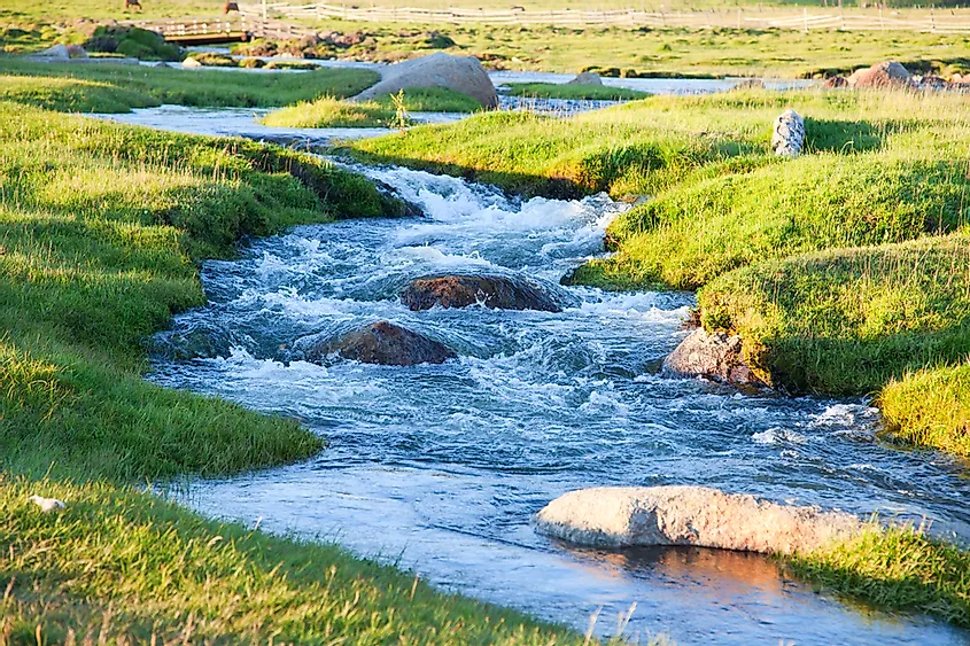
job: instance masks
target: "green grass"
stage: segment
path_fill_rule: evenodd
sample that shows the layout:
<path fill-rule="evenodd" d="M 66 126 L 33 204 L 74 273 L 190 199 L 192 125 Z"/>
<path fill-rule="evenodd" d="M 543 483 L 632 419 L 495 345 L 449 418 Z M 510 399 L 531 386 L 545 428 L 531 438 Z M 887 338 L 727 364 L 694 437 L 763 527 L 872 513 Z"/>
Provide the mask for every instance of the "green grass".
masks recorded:
<path fill-rule="evenodd" d="M 645 127 L 638 119 L 628 119 L 621 113 L 588 113 L 564 120 L 523 112 L 493 112 L 475 115 L 456 124 L 424 126 L 381 138 L 351 143 L 346 151 L 364 161 L 394 163 L 474 178 L 525 195 L 543 195 L 555 197 L 575 197 L 604 190 L 616 194 L 645 192 L 688 169 L 723 156 L 719 142 L 692 137 L 689 132 L 678 133 Z"/>
<path fill-rule="evenodd" d="M 628 89 L 594 85 L 580 84 L 531 83 L 509 83 L 508 88 L 508 95 L 544 99 L 585 100 L 599 100 L 608 101 L 635 100 L 647 97 L 648 93 Z"/>
<path fill-rule="evenodd" d="M 730 330 L 741 334 L 749 358 L 770 383 L 799 392 L 812 391 L 842 394 L 873 393 L 891 381 L 923 367 L 963 362 L 970 353 L 970 235 L 955 235 L 880 246 L 832 250 L 759 263 L 724 275 L 704 287 L 697 295 L 705 328 Z"/>
<path fill-rule="evenodd" d="M 272 537 L 235 524 L 208 521 L 148 494 L 104 483 L 78 485 L 14 477 L 0 480 L 0 513 L 6 521 L 0 527 L 0 586 L 7 592 L 0 597 L 0 644 L 45 643 L 64 643 L 73 632 L 78 643 L 101 635 L 111 643 L 149 643 L 154 636 L 160 643 L 210 643 L 501 644 L 580 644 L 581 638 L 561 628 L 534 622 L 517 613 L 433 590 L 427 584 L 397 570 L 354 558 L 338 547 Z M 26 498 L 38 491 L 65 500 L 69 508 L 58 514 L 44 515 Z"/>
<path fill-rule="evenodd" d="M 143 478 L 190 472 L 221 473 L 308 455 L 320 443 L 290 423 L 263 418 L 241 425 L 246 415 L 237 407 L 152 387 L 141 380 L 144 338 L 167 323 L 173 312 L 204 302 L 194 263 L 201 258 L 231 254 L 240 236 L 268 234 L 295 223 L 355 215 L 374 215 L 403 208 L 380 196 L 366 180 L 309 158 L 239 140 L 197 139 L 64 117 L 9 103 L 2 104 L 0 126 L 0 272 L 0 324 L 5 398 L 0 405 L 0 464 L 45 470 L 52 461 L 94 477 Z"/>
<path fill-rule="evenodd" d="M 970 352 L 967 361 L 961 365 L 920 370 L 906 374 L 889 382 L 880 392 L 879 403 L 887 428 L 892 435 L 914 445 L 931 446 L 964 457 L 970 457 Z"/>
<path fill-rule="evenodd" d="M 265 125 L 281 127 L 303 128 L 352 127 L 398 127 L 400 118 L 408 122 L 407 113 L 422 111 L 447 112 L 470 112 L 482 109 L 480 104 L 472 98 L 453 91 L 439 88 L 418 88 L 403 93 L 405 112 L 399 116 L 391 96 L 380 96 L 373 100 L 354 102 L 327 96 L 285 107 L 267 115 L 260 121 Z"/>
<path fill-rule="evenodd" d="M 447 112 L 470 113 L 481 111 L 483 107 L 477 100 L 467 95 L 445 88 L 432 87 L 428 88 L 413 88 L 404 90 L 404 105 L 409 112 Z M 379 104 L 388 108 L 394 108 L 394 103 L 390 95 L 382 95 L 373 99 Z"/>
<path fill-rule="evenodd" d="M 591 67 L 605 76 L 667 77 L 685 75 L 693 77 L 760 76 L 787 78 L 809 78 L 817 74 L 848 71 L 880 61 L 896 59 L 914 67 L 936 69 L 944 73 L 970 66 L 966 51 L 970 38 L 964 34 L 897 32 L 858 32 L 737 29 L 733 28 L 693 29 L 684 28 L 650 29 L 622 26 L 612 27 L 598 26 L 552 27 L 540 25 L 487 25 L 471 24 L 462 26 L 364 23 L 328 20 L 306 23 L 322 30 L 349 33 L 361 31 L 369 37 L 362 43 L 348 48 L 328 48 L 323 54 L 351 60 L 397 61 L 410 56 L 438 51 L 427 46 L 427 33 L 437 30 L 457 42 L 445 52 L 461 55 L 476 55 L 485 65 L 498 69 L 575 73 Z"/>
<path fill-rule="evenodd" d="M 852 541 L 806 555 L 795 556 L 789 563 L 796 575 L 814 580 L 824 586 L 839 590 L 842 594 L 889 610 L 912 611 L 932 614 L 959 625 L 970 626 L 970 552 L 926 535 L 921 528 L 898 527 L 885 531 L 870 530 Z"/>
<path fill-rule="evenodd" d="M 261 123 L 268 126 L 298 128 L 355 127 L 389 127 L 395 122 L 396 111 L 373 101 L 352 102 L 329 97 L 323 97 L 313 101 L 303 102 L 271 112 L 261 119 Z"/>
<path fill-rule="evenodd" d="M 205 107 L 274 107 L 293 103 L 324 94 L 340 97 L 353 96 L 377 81 L 379 75 L 368 70 L 326 69 L 297 74 L 271 74 L 210 70 L 185 70 L 114 64 L 82 65 L 30 63 L 0 56 L 0 97 L 54 110 L 85 112 L 126 112 L 132 108 L 171 104 Z"/>
<path fill-rule="evenodd" d="M 584 269 L 590 281 L 605 282 L 618 275 L 624 284 L 644 286 L 664 285 L 678 289 L 695 289 L 733 269 L 775 257 L 783 257 L 814 250 L 903 241 L 928 234 L 952 232 L 970 223 L 967 201 L 970 191 L 965 165 L 941 151 L 929 151 L 915 146 L 868 154 L 816 153 L 792 161 L 768 162 L 750 170 L 685 182 L 626 214 L 609 231 L 619 254 Z"/>
<path fill-rule="evenodd" d="M 154 386 L 144 380 L 146 337 L 168 324 L 173 313 L 205 303 L 197 268 L 201 258 L 231 256 L 241 236 L 269 234 L 289 225 L 344 217 L 402 213 L 403 204 L 380 195 L 368 181 L 309 156 L 244 141 L 181 136 L 64 116 L 18 104 L 0 103 L 0 368 L 0 572 L 0 644 L 47 643 L 103 638 L 113 643 L 161 641 L 361 643 L 577 643 L 582 638 L 562 628 L 541 624 L 515 613 L 435 591 L 406 574 L 353 557 L 338 548 L 271 537 L 233 524 L 209 521 L 135 488 L 135 483 L 186 474 L 219 475 L 305 458 L 321 449 L 321 440 L 289 419 L 259 415 L 227 402 Z M 27 498 L 33 494 L 59 497 L 68 503 L 65 511 L 45 516 Z"/>

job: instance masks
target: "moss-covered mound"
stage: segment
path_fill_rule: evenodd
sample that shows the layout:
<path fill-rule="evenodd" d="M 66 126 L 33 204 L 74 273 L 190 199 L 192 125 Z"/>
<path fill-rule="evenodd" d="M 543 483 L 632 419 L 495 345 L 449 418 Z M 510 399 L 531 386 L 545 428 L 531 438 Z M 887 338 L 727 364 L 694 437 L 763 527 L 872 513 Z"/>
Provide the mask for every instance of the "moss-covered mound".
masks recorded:
<path fill-rule="evenodd" d="M 705 328 L 733 330 L 743 337 L 748 358 L 761 370 L 770 383 L 793 390 L 851 394 L 875 392 L 891 381 L 925 367 L 962 363 L 970 353 L 970 236 L 960 234 L 899 244 L 828 251 L 762 263 L 728 273 L 703 288 L 697 295 Z"/>
<path fill-rule="evenodd" d="M 615 280 L 625 285 L 646 287 L 665 285 L 680 289 L 696 289 L 727 271 L 767 259 L 816 250 L 894 242 L 955 231 L 970 221 L 970 210 L 966 202 L 970 189 L 965 164 L 942 152 L 923 154 L 914 149 L 902 154 L 896 151 L 865 154 L 822 153 L 804 156 L 790 162 L 763 162 L 759 168 L 685 182 L 625 214 L 608 231 L 616 256 L 590 264 L 577 276 L 585 282 L 608 285 Z"/>
<path fill-rule="evenodd" d="M 166 42 L 162 36 L 156 32 L 132 26 L 116 25 L 98 26 L 92 34 L 83 44 L 85 49 L 92 52 L 115 53 L 142 60 L 155 61 L 180 61 L 183 56 L 183 51 L 178 45 Z"/>

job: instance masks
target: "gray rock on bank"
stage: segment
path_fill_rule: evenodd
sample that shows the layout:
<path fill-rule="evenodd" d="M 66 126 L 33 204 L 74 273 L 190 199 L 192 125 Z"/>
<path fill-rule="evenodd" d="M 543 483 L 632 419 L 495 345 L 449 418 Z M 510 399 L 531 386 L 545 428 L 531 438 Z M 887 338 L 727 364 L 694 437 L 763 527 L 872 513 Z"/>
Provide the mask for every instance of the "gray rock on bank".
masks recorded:
<path fill-rule="evenodd" d="M 445 308 L 462 308 L 480 304 L 491 309 L 524 310 L 534 310 L 552 312 L 562 312 L 561 308 L 550 295 L 537 286 L 524 281 L 503 276 L 485 275 L 455 275 L 421 277 L 414 280 L 402 291 L 401 301 L 413 311 L 425 310 L 437 306 Z"/>
<path fill-rule="evenodd" d="M 609 487 L 585 489 L 568 493 L 554 500 L 537 514 L 534 521 L 540 533 L 580 546 L 600 548 L 684 545 L 772 554 L 788 554 L 813 550 L 834 542 L 850 538 L 863 528 L 863 523 L 853 515 L 841 512 L 823 511 L 813 507 L 790 506 L 759 500 L 750 495 L 730 494 L 715 489 L 695 486 L 662 486 L 658 487 Z"/>
<path fill-rule="evenodd" d="M 317 336 L 300 339 L 293 345 L 306 361 L 324 364 L 333 356 L 369 364 L 408 366 L 423 364 L 439 364 L 449 359 L 456 358 L 457 354 L 445 344 L 387 321 L 380 321 L 335 337 Z"/>
<path fill-rule="evenodd" d="M 596 73 L 587 71 L 579 74 L 566 83 L 569 85 L 603 86 L 602 78 Z"/>
<path fill-rule="evenodd" d="M 720 333 L 709 333 L 702 328 L 697 328 L 679 344 L 677 348 L 663 362 L 663 373 L 669 376 L 679 376 L 704 377 L 718 382 L 744 386 L 763 386 L 764 384 L 753 372 L 743 358 L 742 341 L 739 336 Z"/>
<path fill-rule="evenodd" d="M 82 47 L 78 45 L 70 45 L 58 44 L 26 57 L 30 60 L 42 62 L 68 62 L 77 59 L 88 59 L 88 52 Z"/>
<path fill-rule="evenodd" d="M 459 57 L 440 52 L 431 55 L 394 64 L 383 70 L 381 81 L 354 97 L 358 100 L 365 100 L 414 88 L 427 88 L 436 87 L 448 89 L 473 97 L 486 108 L 498 107 L 498 96 L 490 78 L 480 62 L 475 57 Z"/>
<path fill-rule="evenodd" d="M 771 143 L 772 149 L 777 156 L 786 157 L 795 157 L 800 154 L 804 145 L 806 132 L 803 118 L 792 109 L 786 109 L 775 121 Z"/>

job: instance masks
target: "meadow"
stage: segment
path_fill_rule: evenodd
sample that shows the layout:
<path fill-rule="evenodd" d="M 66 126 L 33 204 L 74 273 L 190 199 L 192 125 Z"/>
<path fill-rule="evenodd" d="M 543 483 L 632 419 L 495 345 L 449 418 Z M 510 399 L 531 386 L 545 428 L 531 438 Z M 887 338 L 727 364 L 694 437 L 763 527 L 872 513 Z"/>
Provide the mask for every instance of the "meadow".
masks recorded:
<path fill-rule="evenodd" d="M 217 476 L 304 459 L 323 448 L 323 441 L 290 420 L 261 416 L 220 400 L 162 389 L 144 382 L 145 340 L 175 313 L 203 302 L 197 267 L 204 258 L 232 256 L 237 240 L 302 223 L 403 212 L 403 207 L 358 177 L 296 153 L 241 141 L 186 137 L 92 122 L 52 112 L 119 112 L 166 103 L 199 106 L 285 107 L 278 124 L 318 126 L 346 117 L 344 98 L 374 83 L 374 74 L 349 69 L 287 74 L 170 70 L 123 66 L 44 66 L 2 58 L 0 66 L 0 421 L 0 514 L 13 521 L 0 528 L 0 643 L 58 642 L 103 632 L 114 640 L 331 641 L 427 643 L 580 643 L 582 636 L 505 610 L 436 591 L 405 573 L 352 557 L 338 548 L 270 536 L 239 525 L 206 520 L 150 494 L 142 484 L 190 475 Z M 888 441 L 970 455 L 970 291 L 966 153 L 970 118 L 964 96 L 806 91 L 783 93 L 744 91 L 709 97 L 654 97 L 562 120 L 525 113 L 482 113 L 455 125 L 417 127 L 385 138 L 349 143 L 341 151 L 367 162 L 400 164 L 479 179 L 518 194 L 572 198 L 603 191 L 638 204 L 609 228 L 613 257 L 580 267 L 571 281 L 613 289 L 696 289 L 704 327 L 741 334 L 746 356 L 767 382 L 785 391 L 872 395 L 884 413 Z M 456 42 L 447 52 L 477 55 L 494 67 L 572 72 L 592 66 L 620 75 L 816 75 L 896 56 L 916 70 L 961 71 L 970 39 L 960 35 L 603 28 L 501 27 L 474 25 L 441 29 Z M 884 608 L 925 611 L 970 626 L 967 551 L 904 527 L 785 562 L 797 575 Z M 27 52 L 71 32 L 73 17 L 121 17 L 93 1 L 43 3 L 22 1 L 0 9 L 0 47 Z M 395 60 L 423 47 L 429 27 L 335 23 L 327 28 L 367 31 L 366 41 L 339 53 L 346 58 Z M 808 117 L 807 154 L 796 160 L 776 160 L 768 149 L 772 118 L 789 105 Z M 210 11 L 211 5 L 190 0 L 146 4 L 146 18 Z M 25 500 L 33 492 L 66 499 L 66 512 L 46 516 Z M 392 109 L 379 102 L 363 119 L 386 123 Z M 519 93 L 564 92 L 535 86 Z"/>

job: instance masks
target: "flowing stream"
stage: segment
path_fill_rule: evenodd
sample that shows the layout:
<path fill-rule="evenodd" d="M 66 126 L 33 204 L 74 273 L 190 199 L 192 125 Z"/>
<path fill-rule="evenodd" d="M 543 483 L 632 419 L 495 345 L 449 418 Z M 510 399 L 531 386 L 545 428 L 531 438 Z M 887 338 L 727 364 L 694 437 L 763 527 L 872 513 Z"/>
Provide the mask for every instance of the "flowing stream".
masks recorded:
<path fill-rule="evenodd" d="M 591 614 L 602 608 L 595 630 L 612 636 L 618 614 L 637 604 L 626 634 L 630 639 L 663 633 L 679 643 L 880 643 L 965 643 L 969 634 L 923 617 L 894 617 L 855 608 L 783 576 L 772 561 L 758 556 L 696 549 L 658 549 L 608 553 L 570 549 L 535 534 L 529 518 L 548 501 L 571 489 L 596 485 L 700 484 L 785 501 L 934 521 L 935 531 L 970 537 L 969 484 L 958 465 L 935 453 L 893 450 L 874 440 L 878 414 L 862 400 L 793 399 L 766 393 L 749 397 L 703 381 L 668 379 L 655 374 L 658 363 L 686 333 L 680 329 L 694 298 L 684 293 L 609 294 L 595 289 L 558 287 L 559 278 L 586 257 L 600 253 L 604 226 L 625 207 L 600 196 L 579 201 L 511 200 L 495 189 L 420 172 L 395 168 L 363 169 L 424 209 L 424 218 L 355 220 L 301 228 L 248 245 L 238 260 L 206 262 L 202 275 L 210 304 L 177 317 L 170 330 L 156 338 L 152 379 L 159 384 L 225 397 L 255 409 L 294 417 L 329 440 L 328 449 L 307 463 L 222 480 L 189 482 L 178 497 L 203 513 L 340 543 L 358 554 L 385 559 L 412 569 L 434 584 L 585 629 Z M 326 367 L 285 359 L 287 345 L 302 335 L 339 330 L 385 318 L 445 341 L 462 355 L 458 360 L 409 368 L 376 366 L 344 361 Z M 444 272 L 519 274 L 544 283 L 567 305 L 562 313 L 499 311 L 484 309 L 408 311 L 396 296 L 410 278 Z"/>

